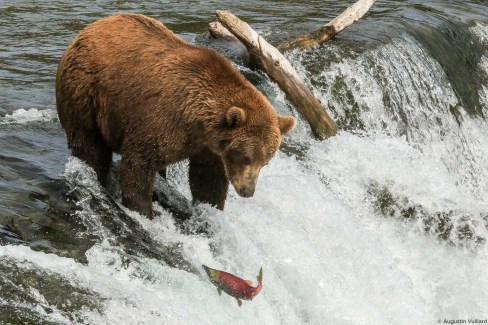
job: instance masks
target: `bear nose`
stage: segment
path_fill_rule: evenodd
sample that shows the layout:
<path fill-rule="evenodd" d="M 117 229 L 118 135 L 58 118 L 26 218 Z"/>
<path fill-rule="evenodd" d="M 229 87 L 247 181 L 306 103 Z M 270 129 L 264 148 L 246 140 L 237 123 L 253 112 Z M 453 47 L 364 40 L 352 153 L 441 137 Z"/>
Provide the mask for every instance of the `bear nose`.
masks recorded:
<path fill-rule="evenodd" d="M 245 186 L 239 190 L 239 195 L 242 197 L 248 198 L 253 196 L 256 188 L 252 187 L 253 188 Z"/>

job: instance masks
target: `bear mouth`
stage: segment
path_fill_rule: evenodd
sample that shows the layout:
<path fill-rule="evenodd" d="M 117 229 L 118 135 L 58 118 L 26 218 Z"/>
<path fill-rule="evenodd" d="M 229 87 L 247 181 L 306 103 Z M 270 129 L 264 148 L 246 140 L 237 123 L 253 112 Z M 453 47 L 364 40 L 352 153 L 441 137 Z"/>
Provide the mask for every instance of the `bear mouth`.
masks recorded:
<path fill-rule="evenodd" d="M 251 187 L 253 188 L 246 186 L 244 186 L 239 189 L 236 188 L 236 190 L 239 195 L 240 196 L 245 198 L 249 198 L 253 196 L 255 191 L 255 187 Z"/>

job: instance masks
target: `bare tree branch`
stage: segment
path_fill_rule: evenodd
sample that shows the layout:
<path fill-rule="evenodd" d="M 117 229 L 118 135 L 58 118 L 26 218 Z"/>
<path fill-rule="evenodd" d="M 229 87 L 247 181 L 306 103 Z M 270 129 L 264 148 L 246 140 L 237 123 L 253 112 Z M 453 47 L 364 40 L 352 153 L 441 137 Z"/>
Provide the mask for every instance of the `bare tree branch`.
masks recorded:
<path fill-rule="evenodd" d="M 336 35 L 343 30 L 365 15 L 376 0 L 358 0 L 355 4 L 348 8 L 342 13 L 334 19 L 324 26 L 315 31 L 284 42 L 277 46 L 278 50 L 284 51 L 295 48 L 299 48 L 302 50 L 327 42 Z"/>

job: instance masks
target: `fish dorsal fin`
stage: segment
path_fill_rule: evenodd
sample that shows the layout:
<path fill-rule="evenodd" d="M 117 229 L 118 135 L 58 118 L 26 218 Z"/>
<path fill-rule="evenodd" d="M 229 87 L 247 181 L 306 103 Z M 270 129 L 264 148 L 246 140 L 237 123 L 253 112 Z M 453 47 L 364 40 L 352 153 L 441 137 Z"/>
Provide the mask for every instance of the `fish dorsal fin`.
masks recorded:
<path fill-rule="evenodd" d="M 250 280 L 244 280 L 245 283 L 250 286 L 253 286 L 253 282 Z"/>

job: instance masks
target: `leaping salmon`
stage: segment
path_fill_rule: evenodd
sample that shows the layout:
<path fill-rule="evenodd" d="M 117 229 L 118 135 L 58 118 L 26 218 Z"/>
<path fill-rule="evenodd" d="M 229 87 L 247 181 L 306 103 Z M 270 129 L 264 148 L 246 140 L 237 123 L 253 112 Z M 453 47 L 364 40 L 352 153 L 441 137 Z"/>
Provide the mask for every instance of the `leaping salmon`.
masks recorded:
<path fill-rule="evenodd" d="M 223 290 L 225 292 L 236 299 L 239 307 L 242 305 L 242 300 L 252 300 L 261 290 L 263 285 L 262 281 L 263 273 L 261 266 L 257 279 L 258 283 L 256 287 L 251 286 L 253 285 L 252 280 L 245 280 L 232 274 L 222 271 L 210 268 L 204 265 L 202 265 L 208 276 L 210 280 L 217 288 L 219 294 L 220 296 Z"/>

